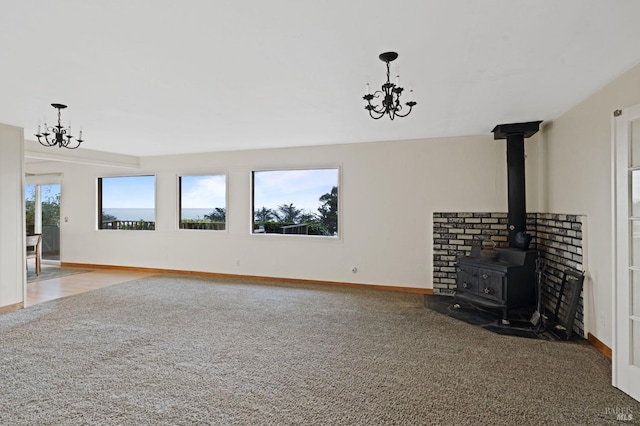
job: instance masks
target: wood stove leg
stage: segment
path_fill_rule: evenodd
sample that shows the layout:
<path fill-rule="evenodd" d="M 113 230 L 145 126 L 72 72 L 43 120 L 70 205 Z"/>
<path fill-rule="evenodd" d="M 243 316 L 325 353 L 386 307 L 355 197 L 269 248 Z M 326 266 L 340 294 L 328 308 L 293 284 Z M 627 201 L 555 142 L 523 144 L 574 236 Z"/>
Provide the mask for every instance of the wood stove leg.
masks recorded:
<path fill-rule="evenodd" d="M 503 309 L 503 315 L 502 324 L 505 325 L 509 325 L 510 323 L 510 321 L 508 319 L 508 308 L 505 306 Z"/>

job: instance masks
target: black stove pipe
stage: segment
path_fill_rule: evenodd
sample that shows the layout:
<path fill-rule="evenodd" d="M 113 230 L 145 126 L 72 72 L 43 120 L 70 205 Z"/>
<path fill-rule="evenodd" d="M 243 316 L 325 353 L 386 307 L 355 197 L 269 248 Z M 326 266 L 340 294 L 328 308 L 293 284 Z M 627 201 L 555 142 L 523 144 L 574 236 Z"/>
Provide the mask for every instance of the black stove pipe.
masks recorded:
<path fill-rule="evenodd" d="M 525 160 L 524 139 L 530 137 L 538 131 L 541 121 L 535 121 L 535 122 L 504 124 L 496 126 L 493 130 L 494 136 L 494 140 L 506 139 L 507 148 L 508 198 L 508 235 L 509 247 L 516 248 L 523 248 L 522 235 L 518 234 L 526 232 L 526 196 L 525 173 Z"/>
<path fill-rule="evenodd" d="M 507 144 L 506 148 L 507 154 L 508 201 L 508 213 L 509 247 L 514 247 L 515 238 L 518 232 L 526 232 L 526 196 L 525 173 L 524 135 L 521 133 L 507 135 Z"/>

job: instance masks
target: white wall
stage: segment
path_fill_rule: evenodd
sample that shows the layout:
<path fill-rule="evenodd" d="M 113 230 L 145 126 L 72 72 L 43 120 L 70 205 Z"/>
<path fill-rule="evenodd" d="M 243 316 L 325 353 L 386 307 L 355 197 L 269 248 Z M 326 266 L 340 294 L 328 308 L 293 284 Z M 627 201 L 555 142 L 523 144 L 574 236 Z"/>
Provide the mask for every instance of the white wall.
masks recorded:
<path fill-rule="evenodd" d="M 0 308 L 13 305 L 22 304 L 24 300 L 25 267 L 24 260 L 25 256 L 23 186 L 23 129 L 16 127 L 0 124 Z"/>
<path fill-rule="evenodd" d="M 640 65 L 621 76 L 544 128 L 542 155 L 542 160 L 545 164 L 547 188 L 544 198 L 548 211 L 554 213 L 586 214 L 587 218 L 585 261 L 587 277 L 584 290 L 585 306 L 585 332 L 589 332 L 611 348 L 612 340 L 612 270 L 611 247 L 611 119 L 613 110 L 640 104 Z"/>
<path fill-rule="evenodd" d="M 62 173 L 61 216 L 70 218 L 61 224 L 61 258 L 62 262 L 129 266 L 372 284 L 432 288 L 432 211 L 506 211 L 506 150 L 504 141 L 493 141 L 491 133 L 484 136 L 262 150 L 141 158 L 139 169 L 121 169 L 96 165 L 61 163 L 27 164 L 30 173 Z M 338 165 L 342 171 L 340 191 L 340 239 L 250 234 L 250 178 L 252 170 L 280 168 L 308 168 Z M 156 231 L 96 231 L 96 177 L 122 174 L 155 174 L 157 185 Z M 181 173 L 202 173 L 227 173 L 229 187 L 228 230 L 223 232 L 177 230 L 177 176 Z M 534 190 L 528 201 L 528 209 L 537 211 L 536 178 L 527 180 Z M 352 266 L 359 268 L 356 274 L 351 273 Z"/>

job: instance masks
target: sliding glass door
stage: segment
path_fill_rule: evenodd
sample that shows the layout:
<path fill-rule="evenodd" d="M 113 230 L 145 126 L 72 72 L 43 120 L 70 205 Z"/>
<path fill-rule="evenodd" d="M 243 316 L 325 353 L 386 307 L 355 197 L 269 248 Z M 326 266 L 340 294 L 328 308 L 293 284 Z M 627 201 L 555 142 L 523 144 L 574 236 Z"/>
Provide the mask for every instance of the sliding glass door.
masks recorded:
<path fill-rule="evenodd" d="M 60 261 L 60 184 L 34 184 L 25 186 L 25 208 L 26 226 L 27 234 L 41 233 L 43 237 L 42 244 L 42 256 L 43 260 L 56 261 Z"/>

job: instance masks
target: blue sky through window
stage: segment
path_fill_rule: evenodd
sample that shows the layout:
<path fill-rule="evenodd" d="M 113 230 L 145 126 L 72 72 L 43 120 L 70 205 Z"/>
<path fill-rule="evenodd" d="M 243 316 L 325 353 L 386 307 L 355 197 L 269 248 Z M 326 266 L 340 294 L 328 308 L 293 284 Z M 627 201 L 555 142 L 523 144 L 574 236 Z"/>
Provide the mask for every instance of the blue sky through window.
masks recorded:
<path fill-rule="evenodd" d="M 102 178 L 102 201 L 103 209 L 124 208 L 155 208 L 155 176 L 130 176 L 128 177 L 106 177 Z"/>
<path fill-rule="evenodd" d="M 25 188 L 25 200 L 30 201 L 35 201 L 35 196 L 36 186 L 34 185 L 26 185 Z"/>
<path fill-rule="evenodd" d="M 181 202 L 182 208 L 226 208 L 226 175 L 201 175 L 199 176 L 181 176 Z"/>
<path fill-rule="evenodd" d="M 264 207 L 275 209 L 280 205 L 293 203 L 295 207 L 315 213 L 321 204 L 319 197 L 331 191 L 332 187 L 338 186 L 338 169 L 309 169 L 300 170 L 254 171 L 254 205 L 257 209 Z M 123 177 L 102 177 L 102 198 L 103 208 L 155 208 L 155 176 L 127 176 Z M 202 175 L 200 176 L 182 176 L 182 208 L 199 208 L 226 207 L 226 175 Z"/>
<path fill-rule="evenodd" d="M 300 170 L 254 171 L 254 209 L 258 210 L 264 207 L 275 210 L 280 204 L 292 204 L 297 208 L 316 213 L 321 204 L 319 198 L 323 195 L 331 192 L 332 187 L 338 186 L 338 169 L 308 169 Z"/>

